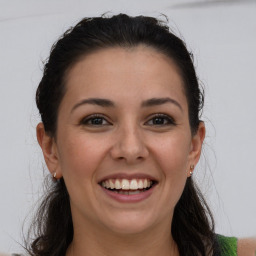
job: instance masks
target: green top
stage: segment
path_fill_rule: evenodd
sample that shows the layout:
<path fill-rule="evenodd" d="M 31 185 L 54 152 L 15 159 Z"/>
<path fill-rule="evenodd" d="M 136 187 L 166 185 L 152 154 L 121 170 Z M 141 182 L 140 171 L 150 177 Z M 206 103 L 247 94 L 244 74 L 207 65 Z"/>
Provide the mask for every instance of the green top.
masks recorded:
<path fill-rule="evenodd" d="M 220 247 L 220 252 L 221 252 L 220 256 L 237 256 L 237 238 L 235 237 L 227 237 L 220 235 L 217 236 L 217 237 Z"/>

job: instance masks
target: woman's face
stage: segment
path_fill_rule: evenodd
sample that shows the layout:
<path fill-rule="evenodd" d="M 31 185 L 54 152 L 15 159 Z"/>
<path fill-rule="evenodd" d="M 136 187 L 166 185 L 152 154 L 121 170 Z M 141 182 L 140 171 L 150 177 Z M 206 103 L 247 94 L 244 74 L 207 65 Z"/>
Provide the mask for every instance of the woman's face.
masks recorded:
<path fill-rule="evenodd" d="M 130 49 L 112 48 L 98 51 L 87 56 L 76 64 L 68 73 L 66 81 L 67 90 L 59 109 L 56 142 L 52 140 L 51 155 L 46 161 L 50 170 L 57 172 L 57 177 L 63 176 L 69 193 L 74 227 L 86 225 L 87 230 L 95 228 L 128 234 L 136 233 L 161 226 L 170 228 L 174 208 L 182 193 L 189 171 L 190 165 L 195 165 L 198 160 L 204 135 L 204 128 L 202 124 L 196 135 L 192 136 L 189 124 L 188 113 L 188 106 L 183 87 L 182 80 L 175 65 L 171 60 L 155 50 L 144 45 Z"/>

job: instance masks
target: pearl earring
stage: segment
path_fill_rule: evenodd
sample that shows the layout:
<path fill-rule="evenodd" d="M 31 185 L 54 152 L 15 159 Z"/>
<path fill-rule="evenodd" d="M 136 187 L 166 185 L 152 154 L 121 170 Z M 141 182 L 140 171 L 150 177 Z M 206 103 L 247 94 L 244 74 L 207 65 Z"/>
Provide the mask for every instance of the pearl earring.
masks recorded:
<path fill-rule="evenodd" d="M 190 167 L 190 171 L 189 172 L 190 176 L 192 176 L 194 168 L 194 165 L 191 165 Z"/>

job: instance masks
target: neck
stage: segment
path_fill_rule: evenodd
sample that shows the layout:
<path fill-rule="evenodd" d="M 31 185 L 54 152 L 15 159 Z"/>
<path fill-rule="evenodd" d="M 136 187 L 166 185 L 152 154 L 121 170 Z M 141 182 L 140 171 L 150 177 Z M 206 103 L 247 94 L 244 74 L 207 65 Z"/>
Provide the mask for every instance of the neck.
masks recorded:
<path fill-rule="evenodd" d="M 157 255 L 166 256 L 177 256 L 179 255 L 177 246 L 172 237 L 171 233 L 171 229 L 169 225 L 164 227 L 165 228 L 158 226 L 149 230 L 136 234 L 123 234 L 111 232 L 104 230 L 98 230 L 94 227 L 93 229 L 83 229 L 80 224 L 79 230 L 74 227 L 75 232 L 73 240 L 68 249 L 66 256 L 104 256 L 108 255 L 115 256 L 131 256 L 129 255 L 138 256 L 159 256 Z"/>

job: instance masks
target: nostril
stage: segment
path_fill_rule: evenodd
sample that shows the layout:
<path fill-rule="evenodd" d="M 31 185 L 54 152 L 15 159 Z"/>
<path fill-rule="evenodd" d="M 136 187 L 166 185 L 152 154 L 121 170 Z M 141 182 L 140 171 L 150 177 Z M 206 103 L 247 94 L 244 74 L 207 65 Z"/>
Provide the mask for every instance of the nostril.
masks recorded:
<path fill-rule="evenodd" d="M 147 158 L 148 154 L 149 153 L 147 148 L 144 144 L 141 138 L 139 140 L 135 140 L 135 139 L 128 136 L 120 138 L 116 138 L 116 142 L 113 142 L 113 146 L 110 151 L 111 157 L 116 160 L 124 160 L 130 163 L 141 161 L 146 158 Z M 137 137 L 139 136 L 138 134 Z"/>

